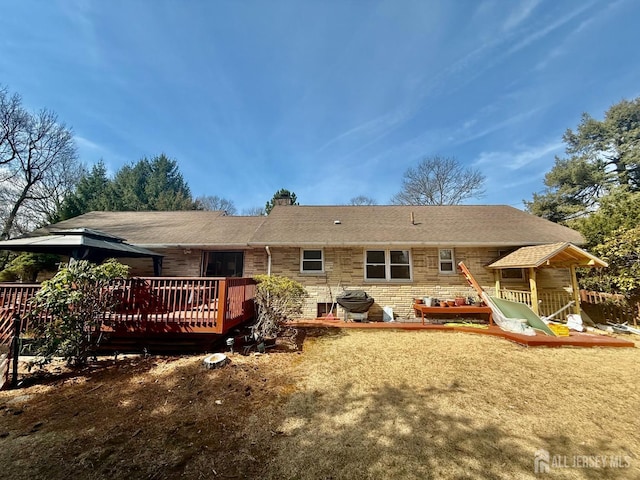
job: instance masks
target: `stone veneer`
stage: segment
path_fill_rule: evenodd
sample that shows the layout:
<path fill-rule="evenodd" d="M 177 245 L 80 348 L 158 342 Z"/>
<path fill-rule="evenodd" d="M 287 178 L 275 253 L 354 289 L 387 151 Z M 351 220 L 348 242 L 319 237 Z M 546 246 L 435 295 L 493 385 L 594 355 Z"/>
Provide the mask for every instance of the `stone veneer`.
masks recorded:
<path fill-rule="evenodd" d="M 396 317 L 413 317 L 412 303 L 414 299 L 428 296 L 443 299 L 451 299 L 457 296 L 477 297 L 476 293 L 459 273 L 445 274 L 438 272 L 438 248 L 411 248 L 413 281 L 390 281 L 377 282 L 364 280 L 364 247 L 361 248 L 324 248 L 325 273 L 319 274 L 300 273 L 300 262 L 301 250 L 297 248 L 271 248 L 272 256 L 272 274 L 287 276 L 300 282 L 305 286 L 309 295 L 306 301 L 303 314 L 304 319 L 317 317 L 319 303 L 331 303 L 333 298 L 345 289 L 359 289 L 365 291 L 376 300 L 369 313 L 369 318 L 373 320 L 381 320 L 383 306 L 391 306 Z M 484 267 L 498 257 L 497 249 L 481 248 L 454 248 L 455 263 L 464 261 L 480 284 L 488 291 L 493 291 L 495 284 L 493 272 Z M 568 270 L 542 270 L 537 273 L 539 290 L 565 288 L 570 284 Z M 502 287 L 523 290 L 529 290 L 528 280 L 525 282 L 503 282 Z M 255 256 L 267 257 L 264 253 L 257 250 L 249 253 Z M 340 308 L 337 315 L 344 315 Z"/>
<path fill-rule="evenodd" d="M 377 282 L 364 280 L 364 253 L 366 248 L 323 248 L 325 273 L 317 274 L 300 273 L 301 249 L 293 247 L 272 247 L 272 274 L 290 277 L 304 285 L 309 295 L 305 302 L 302 318 L 315 318 L 318 313 L 318 304 L 323 303 L 331 304 L 333 299 L 345 289 L 359 289 L 365 291 L 376 300 L 369 313 L 369 319 L 381 320 L 383 306 L 391 306 L 396 317 L 412 317 L 413 299 L 427 296 L 443 299 L 451 299 L 457 296 L 477 297 L 476 293 L 459 273 L 445 274 L 438 272 L 438 248 L 411 248 L 413 281 L 401 281 Z M 493 291 L 495 284 L 493 272 L 484 267 L 499 257 L 497 248 L 454 248 L 455 263 L 464 261 L 480 284 L 489 292 Z M 201 275 L 204 251 L 196 249 L 187 250 L 175 249 L 156 250 L 164 255 L 162 276 L 196 277 Z M 538 270 L 539 290 L 567 288 L 570 284 L 569 271 L 562 269 Z M 268 257 L 264 248 L 245 250 L 244 265 L 244 277 L 267 273 Z M 132 266 L 131 275 L 150 276 L 154 273 L 150 259 L 129 259 L 126 263 Z M 528 279 L 523 282 L 503 281 L 501 287 L 519 290 L 529 290 Z M 337 313 L 341 317 L 344 312 L 339 308 Z"/>

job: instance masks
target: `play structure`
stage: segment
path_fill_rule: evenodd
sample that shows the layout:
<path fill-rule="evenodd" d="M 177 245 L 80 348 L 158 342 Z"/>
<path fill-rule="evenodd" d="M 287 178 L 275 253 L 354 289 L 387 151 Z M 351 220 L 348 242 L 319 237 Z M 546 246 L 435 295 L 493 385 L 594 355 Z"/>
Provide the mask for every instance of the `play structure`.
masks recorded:
<path fill-rule="evenodd" d="M 464 263 L 460 262 L 458 265 L 463 275 L 468 282 L 492 311 L 493 321 L 503 330 L 515 333 L 532 336 L 538 331 L 550 336 L 556 336 L 556 334 L 545 322 L 542 318 L 538 315 L 527 305 L 522 303 L 501 299 L 487 294 L 475 279 Z"/>

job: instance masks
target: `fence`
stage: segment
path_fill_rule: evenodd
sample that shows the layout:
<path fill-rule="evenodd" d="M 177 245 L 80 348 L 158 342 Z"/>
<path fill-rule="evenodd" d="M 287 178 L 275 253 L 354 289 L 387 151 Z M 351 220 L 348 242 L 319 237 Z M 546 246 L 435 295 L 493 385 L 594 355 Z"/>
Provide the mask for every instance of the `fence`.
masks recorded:
<path fill-rule="evenodd" d="M 589 291 L 580 289 L 581 307 L 594 322 L 606 324 L 607 322 L 618 323 L 627 323 L 632 324 L 637 328 L 640 315 L 640 304 L 636 303 L 634 304 L 630 303 L 623 295 Z"/>

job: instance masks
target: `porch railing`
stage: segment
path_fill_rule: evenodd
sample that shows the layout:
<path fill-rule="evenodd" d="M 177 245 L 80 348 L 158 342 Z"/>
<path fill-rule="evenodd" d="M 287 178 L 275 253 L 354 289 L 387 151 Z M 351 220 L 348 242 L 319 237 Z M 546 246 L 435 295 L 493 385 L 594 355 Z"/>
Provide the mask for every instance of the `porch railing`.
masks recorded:
<path fill-rule="evenodd" d="M 105 329 L 125 331 L 135 330 L 154 331 L 194 331 L 222 334 L 241 323 L 251 318 L 254 314 L 255 281 L 250 278 L 221 278 L 145 277 L 114 280 L 108 288 L 115 298 L 116 306 L 110 311 L 104 313 L 101 320 Z M 22 332 L 30 329 L 28 317 L 33 308 L 30 300 L 39 291 L 40 285 L 10 284 L 0 284 L 0 344 L 9 342 L 12 335 L 12 320 L 15 315 L 22 319 Z"/>
<path fill-rule="evenodd" d="M 540 315 L 550 315 L 559 310 L 571 302 L 573 298 L 570 293 L 563 291 L 538 291 L 539 309 Z M 527 304 L 532 307 L 531 293 L 528 291 L 523 291 L 504 289 L 500 289 L 500 298 L 508 300 Z M 567 314 L 572 313 L 572 309 L 566 309 L 553 317 L 558 320 L 566 321 Z"/>

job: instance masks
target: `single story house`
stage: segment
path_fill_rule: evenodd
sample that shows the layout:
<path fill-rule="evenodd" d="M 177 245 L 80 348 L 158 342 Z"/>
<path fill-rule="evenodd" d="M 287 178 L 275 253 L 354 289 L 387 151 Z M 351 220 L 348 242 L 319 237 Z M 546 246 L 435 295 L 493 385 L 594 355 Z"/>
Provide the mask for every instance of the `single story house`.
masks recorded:
<path fill-rule="evenodd" d="M 314 318 L 328 313 L 336 296 L 346 289 L 363 289 L 376 300 L 368 317 L 380 320 L 383 306 L 392 306 L 397 317 L 411 317 L 413 299 L 428 296 L 443 299 L 476 295 L 457 270 L 457 262 L 464 261 L 484 289 L 528 291 L 534 279 L 539 299 L 544 300 L 545 292 L 558 292 L 570 300 L 572 285 L 571 270 L 564 268 L 518 268 L 519 264 L 507 263 L 507 267 L 487 268 L 499 259 L 521 247 L 556 244 L 562 251 L 566 245 L 581 245 L 585 240 L 579 232 L 508 206 L 301 206 L 277 205 L 267 217 L 226 216 L 220 211 L 140 212 L 92 212 L 37 230 L 36 235 L 62 229 L 85 228 L 97 230 L 126 239 L 128 243 L 163 254 L 162 276 L 179 277 L 226 277 L 268 274 L 285 275 L 302 283 L 309 293 L 303 314 L 304 318 Z M 132 275 L 153 276 L 153 264 L 147 259 L 126 259 Z M 553 266 L 547 259 L 537 266 Z"/>

